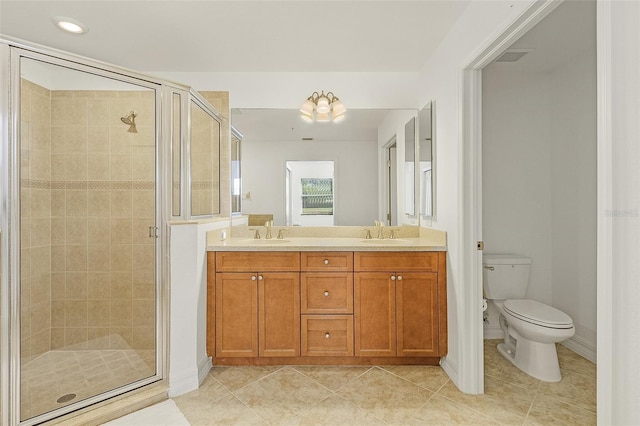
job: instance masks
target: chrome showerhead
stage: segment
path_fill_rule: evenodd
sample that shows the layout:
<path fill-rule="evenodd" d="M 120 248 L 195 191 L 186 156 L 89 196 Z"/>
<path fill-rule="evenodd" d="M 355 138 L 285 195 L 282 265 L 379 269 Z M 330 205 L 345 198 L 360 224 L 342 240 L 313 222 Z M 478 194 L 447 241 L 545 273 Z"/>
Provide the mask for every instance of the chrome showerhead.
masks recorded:
<path fill-rule="evenodd" d="M 135 117 L 138 115 L 134 112 L 136 111 L 131 111 L 129 115 L 121 117 L 121 121 L 125 124 L 129 125 L 130 126 L 127 132 L 133 133 L 137 133 L 137 130 L 135 122 Z"/>

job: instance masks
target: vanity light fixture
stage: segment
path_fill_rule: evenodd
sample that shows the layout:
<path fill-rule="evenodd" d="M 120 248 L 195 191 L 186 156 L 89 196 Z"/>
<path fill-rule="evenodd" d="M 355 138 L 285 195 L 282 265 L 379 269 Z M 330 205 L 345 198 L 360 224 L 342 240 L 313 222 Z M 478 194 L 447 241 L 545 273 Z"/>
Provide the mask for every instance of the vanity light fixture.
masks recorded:
<path fill-rule="evenodd" d="M 326 93 L 325 95 L 323 90 L 319 95 L 316 91 L 309 97 L 305 101 L 300 109 L 302 119 L 308 122 L 327 122 L 331 121 L 336 122 L 342 121 L 345 117 L 346 108 L 340 100 L 331 92 Z"/>
<path fill-rule="evenodd" d="M 83 34 L 88 32 L 88 27 L 82 23 L 78 21 L 71 18 L 57 16 L 52 18 L 52 22 L 59 28 L 67 32 L 75 34 Z"/>

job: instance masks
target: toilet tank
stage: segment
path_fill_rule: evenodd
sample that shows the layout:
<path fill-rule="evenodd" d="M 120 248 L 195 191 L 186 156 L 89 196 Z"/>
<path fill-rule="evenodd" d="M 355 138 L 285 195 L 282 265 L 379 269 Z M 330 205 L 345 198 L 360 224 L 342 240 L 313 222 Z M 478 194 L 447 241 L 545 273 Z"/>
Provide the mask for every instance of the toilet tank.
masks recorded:
<path fill-rule="evenodd" d="M 483 287 L 486 298 L 496 300 L 521 299 L 525 297 L 529 279 L 531 259 L 524 256 L 508 254 L 485 254 L 483 257 Z"/>

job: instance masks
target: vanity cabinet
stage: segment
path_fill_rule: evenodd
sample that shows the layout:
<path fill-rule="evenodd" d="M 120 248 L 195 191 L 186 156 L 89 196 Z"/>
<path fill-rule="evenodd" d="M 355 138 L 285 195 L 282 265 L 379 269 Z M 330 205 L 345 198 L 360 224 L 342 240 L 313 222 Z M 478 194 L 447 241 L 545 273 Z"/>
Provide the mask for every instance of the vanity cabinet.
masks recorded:
<path fill-rule="evenodd" d="M 216 365 L 323 364 L 347 365 L 394 364 L 437 364 L 447 352 L 446 271 L 446 252 L 353 251 L 220 251 L 208 253 L 208 311 L 207 350 Z"/>
<path fill-rule="evenodd" d="M 440 296 L 446 296 L 446 282 L 441 275 L 446 275 L 444 253 L 436 252 L 383 252 L 356 252 L 354 258 L 355 356 L 416 357 L 432 357 L 446 355 L 446 305 L 440 302 Z"/>
<path fill-rule="evenodd" d="M 302 315 L 301 342 L 301 352 L 303 356 L 353 356 L 353 252 L 301 252 L 301 311 Z"/>
<path fill-rule="evenodd" d="M 227 252 L 216 255 L 215 294 L 215 357 L 294 357 L 300 355 L 300 297 L 299 252 L 273 252 L 263 253 L 249 252 L 231 253 Z"/>

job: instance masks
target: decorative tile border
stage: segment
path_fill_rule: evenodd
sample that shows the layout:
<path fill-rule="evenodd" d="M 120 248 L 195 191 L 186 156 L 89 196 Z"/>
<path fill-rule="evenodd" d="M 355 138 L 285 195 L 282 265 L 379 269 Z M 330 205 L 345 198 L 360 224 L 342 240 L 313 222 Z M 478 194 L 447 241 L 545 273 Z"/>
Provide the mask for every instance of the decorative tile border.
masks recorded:
<path fill-rule="evenodd" d="M 60 190 L 64 189 L 81 190 L 155 190 L 156 186 L 154 181 L 53 181 L 30 179 L 21 179 L 21 188 L 38 189 L 53 189 Z"/>

